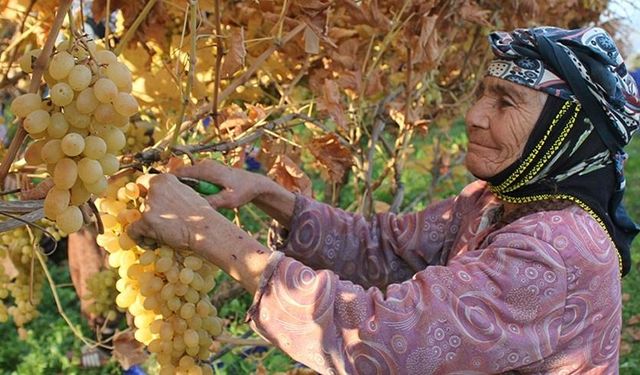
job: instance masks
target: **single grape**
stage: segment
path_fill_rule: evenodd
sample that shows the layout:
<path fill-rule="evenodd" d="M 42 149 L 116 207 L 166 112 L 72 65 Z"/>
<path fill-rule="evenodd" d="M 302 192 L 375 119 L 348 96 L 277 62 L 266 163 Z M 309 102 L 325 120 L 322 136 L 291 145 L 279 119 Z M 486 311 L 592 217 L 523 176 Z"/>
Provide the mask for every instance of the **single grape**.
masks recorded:
<path fill-rule="evenodd" d="M 92 72 L 87 66 L 83 65 L 75 65 L 71 70 L 68 75 L 67 80 L 71 88 L 76 91 L 81 91 L 85 89 L 89 86 L 92 78 Z"/>
<path fill-rule="evenodd" d="M 54 187 L 48 192 L 44 201 L 44 210 L 45 216 L 51 219 L 56 219 L 58 215 L 64 211 L 69 205 L 70 199 L 70 194 L 69 190 L 65 189 L 61 189 Z"/>
<path fill-rule="evenodd" d="M 101 138 L 97 136 L 90 135 L 84 139 L 85 143 L 85 147 L 83 151 L 84 155 L 92 159 L 96 159 L 98 160 L 105 156 L 107 147 L 105 141 Z"/>
<path fill-rule="evenodd" d="M 52 165 L 56 163 L 61 159 L 65 157 L 65 155 L 62 150 L 61 145 L 61 141 L 57 139 L 53 139 L 46 142 L 46 143 L 42 148 L 41 153 L 41 157 L 43 161 L 47 164 Z"/>
<path fill-rule="evenodd" d="M 132 83 L 132 75 L 127 66 L 120 62 L 116 62 L 108 65 L 106 71 L 107 77 L 113 81 L 119 90 L 128 91 Z"/>
<path fill-rule="evenodd" d="M 42 109 L 38 109 L 33 111 L 27 115 L 23 122 L 23 126 L 26 131 L 31 134 L 35 134 L 40 133 L 46 130 L 49 125 L 50 121 L 50 114 Z"/>
<path fill-rule="evenodd" d="M 109 103 L 100 103 L 95 109 L 93 114 L 96 121 L 100 124 L 111 124 L 117 120 L 117 113 L 115 110 L 113 105 Z"/>
<path fill-rule="evenodd" d="M 74 95 L 73 88 L 72 90 L 71 86 L 64 82 L 57 82 L 51 89 L 50 93 L 52 102 L 57 106 L 65 106 L 69 104 L 73 101 Z"/>
<path fill-rule="evenodd" d="M 47 132 L 48 136 L 55 139 L 59 139 L 65 136 L 69 128 L 69 125 L 67 121 L 64 117 L 63 113 L 59 112 L 55 112 L 51 114 L 49 126 L 47 128 Z"/>
<path fill-rule="evenodd" d="M 104 174 L 107 175 L 111 175 L 115 173 L 119 170 L 119 162 L 118 158 L 114 155 L 110 153 L 106 153 L 103 157 L 99 159 L 100 165 L 102 166 Z"/>
<path fill-rule="evenodd" d="M 118 60 L 117 59 L 116 55 L 112 52 L 108 50 L 100 50 L 102 51 L 97 51 L 94 56 L 97 64 L 102 65 L 106 65 L 114 63 Z"/>
<path fill-rule="evenodd" d="M 119 129 L 114 127 L 110 127 L 104 132 L 101 135 L 105 142 L 107 146 L 107 152 L 112 153 L 116 153 L 124 147 L 126 143 L 126 138 L 123 132 Z"/>
<path fill-rule="evenodd" d="M 56 224 L 63 232 L 68 233 L 72 233 L 77 231 L 81 228 L 84 223 L 82 213 L 78 207 L 74 206 L 69 206 L 59 214 L 56 218 Z"/>
<path fill-rule="evenodd" d="M 91 184 L 97 181 L 101 177 L 103 176 L 103 172 L 99 162 L 96 160 L 86 157 L 78 161 L 78 177 L 87 184 Z"/>
<path fill-rule="evenodd" d="M 96 195 L 100 195 L 101 194 L 106 190 L 107 186 L 107 182 L 106 177 L 102 176 L 98 178 L 98 180 L 92 183 L 84 183 L 86 190 Z"/>
<path fill-rule="evenodd" d="M 84 150 L 85 146 L 85 142 L 83 137 L 79 134 L 73 133 L 69 133 L 62 138 L 61 142 L 61 146 L 62 150 L 66 155 L 71 156 L 76 156 L 80 154 Z"/>
<path fill-rule="evenodd" d="M 75 62 L 73 56 L 66 51 L 62 51 L 53 56 L 50 61 L 48 71 L 52 78 L 56 80 L 61 80 L 65 78 L 69 73 L 74 66 Z"/>
<path fill-rule="evenodd" d="M 111 79 L 107 78 L 100 78 L 95 82 L 94 86 L 94 93 L 96 97 L 100 102 L 105 103 L 109 103 L 113 101 L 117 95 L 118 89 L 115 83 Z"/>
<path fill-rule="evenodd" d="M 42 149 L 47 141 L 43 139 L 44 140 L 39 140 L 31 143 L 25 151 L 24 157 L 27 164 L 32 165 L 39 165 L 43 163 L 41 155 Z"/>
<path fill-rule="evenodd" d="M 40 49 L 36 49 L 26 52 L 19 60 L 19 64 L 21 69 L 26 73 L 32 73 L 33 69 L 33 64 L 35 61 L 39 56 L 42 50 Z"/>
<path fill-rule="evenodd" d="M 80 179 L 77 179 L 70 191 L 71 193 L 70 204 L 75 205 L 80 205 L 86 202 L 90 198 L 91 194 L 84 186 L 84 185 Z"/>
<path fill-rule="evenodd" d="M 75 108 L 78 113 L 85 114 L 91 114 L 96 108 L 100 103 L 95 96 L 93 87 L 87 87 L 80 92 L 77 97 L 76 102 Z"/>
<path fill-rule="evenodd" d="M 135 98 L 131 94 L 123 92 L 119 92 L 113 102 L 114 107 L 116 111 L 120 114 L 124 116 L 132 116 L 138 112 L 138 104 Z"/>
<path fill-rule="evenodd" d="M 68 158 L 64 158 L 59 160 L 54 169 L 53 178 L 55 186 L 61 189 L 69 189 L 73 186 L 76 181 L 78 173 L 78 169 L 76 163 L 72 159 Z"/>
<path fill-rule="evenodd" d="M 40 96 L 34 93 L 27 93 L 16 97 L 12 102 L 10 107 L 13 114 L 19 117 L 25 117 L 35 110 L 41 109 L 42 102 Z"/>

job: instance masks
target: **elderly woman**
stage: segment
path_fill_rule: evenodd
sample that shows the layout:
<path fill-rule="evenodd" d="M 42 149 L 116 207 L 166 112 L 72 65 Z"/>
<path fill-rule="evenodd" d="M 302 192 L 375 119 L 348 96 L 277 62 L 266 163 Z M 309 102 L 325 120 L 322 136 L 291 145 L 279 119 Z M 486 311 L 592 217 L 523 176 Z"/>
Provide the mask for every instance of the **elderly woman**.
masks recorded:
<path fill-rule="evenodd" d="M 639 230 L 621 206 L 624 184 L 622 165 L 626 155 L 622 150 L 640 121 L 639 96 L 612 39 L 600 28 L 566 30 L 545 27 L 492 33 L 489 40 L 496 56 L 482 82 L 480 96 L 465 116 L 469 139 L 466 167 L 477 179 L 455 197 L 433 204 L 423 211 L 402 216 L 378 214 L 368 223 L 364 218 L 288 192 L 265 177 L 207 161 L 181 170 L 176 174 L 214 182 L 227 189 L 207 201 L 179 183 L 173 175 L 151 178 L 147 213 L 128 230 L 134 238 L 149 237 L 178 248 L 188 248 L 203 255 L 239 281 L 255 298 L 247 317 L 254 329 L 295 359 L 322 373 L 390 374 L 501 373 L 617 373 L 621 318 L 620 279 L 630 268 L 630 243 Z M 289 229 L 287 241 L 278 251 L 270 251 L 216 212 L 212 207 L 236 207 L 251 201 Z"/>

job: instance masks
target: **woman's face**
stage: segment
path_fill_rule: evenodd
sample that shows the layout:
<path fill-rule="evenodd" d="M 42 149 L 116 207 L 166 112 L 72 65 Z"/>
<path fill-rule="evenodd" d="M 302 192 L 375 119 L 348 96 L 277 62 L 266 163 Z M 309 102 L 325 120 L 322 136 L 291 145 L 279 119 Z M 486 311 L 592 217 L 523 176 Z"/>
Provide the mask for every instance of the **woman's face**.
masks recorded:
<path fill-rule="evenodd" d="M 548 94 L 495 77 L 485 77 L 481 85 L 477 101 L 468 111 L 465 118 L 469 140 L 465 163 L 468 170 L 477 178 L 486 179 L 496 175 L 522 156 L 523 149 L 545 103 Z"/>

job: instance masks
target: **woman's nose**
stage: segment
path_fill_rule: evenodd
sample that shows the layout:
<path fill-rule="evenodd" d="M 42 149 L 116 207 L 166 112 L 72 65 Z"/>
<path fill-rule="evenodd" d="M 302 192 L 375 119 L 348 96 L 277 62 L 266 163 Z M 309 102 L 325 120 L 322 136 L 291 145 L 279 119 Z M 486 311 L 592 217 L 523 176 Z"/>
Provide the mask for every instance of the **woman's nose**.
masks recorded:
<path fill-rule="evenodd" d="M 473 104 L 471 108 L 467 112 L 465 116 L 465 121 L 468 127 L 476 127 L 485 129 L 489 129 L 489 118 L 488 107 L 483 99 L 481 98 Z"/>

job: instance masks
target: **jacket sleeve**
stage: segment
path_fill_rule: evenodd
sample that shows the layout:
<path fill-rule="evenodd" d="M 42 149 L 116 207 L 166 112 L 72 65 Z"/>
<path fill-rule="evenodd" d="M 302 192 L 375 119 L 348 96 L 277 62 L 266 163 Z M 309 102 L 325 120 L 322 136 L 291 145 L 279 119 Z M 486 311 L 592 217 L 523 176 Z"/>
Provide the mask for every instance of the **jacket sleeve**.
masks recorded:
<path fill-rule="evenodd" d="M 439 373 L 496 373 L 508 371 L 541 360 L 553 352 L 560 334 L 567 290 L 567 279 L 565 265 L 558 251 L 549 243 L 533 237 L 528 231 L 506 231 L 507 226 L 484 248 L 468 252 L 455 258 L 446 266 L 430 266 L 414 275 L 412 279 L 399 284 L 389 285 L 385 293 L 374 287 L 367 289 L 347 281 L 340 280 L 337 274 L 328 270 L 317 271 L 276 251 L 264 274 L 261 287 L 247 316 L 255 330 L 297 360 L 322 373 L 340 373 L 357 374 L 390 373 L 424 374 Z"/>
<path fill-rule="evenodd" d="M 403 281 L 428 265 L 441 263 L 441 253 L 446 236 L 459 227 L 451 224 L 453 219 L 452 210 L 456 197 L 433 204 L 423 211 L 402 215 L 386 214 L 377 214 L 369 222 L 361 215 L 347 212 L 302 196 L 297 196 L 293 217 L 290 226 L 290 230 L 283 246 L 277 249 L 315 269 L 329 269 L 342 279 L 349 280 L 364 287 L 375 286 L 382 288 L 391 283 Z"/>

